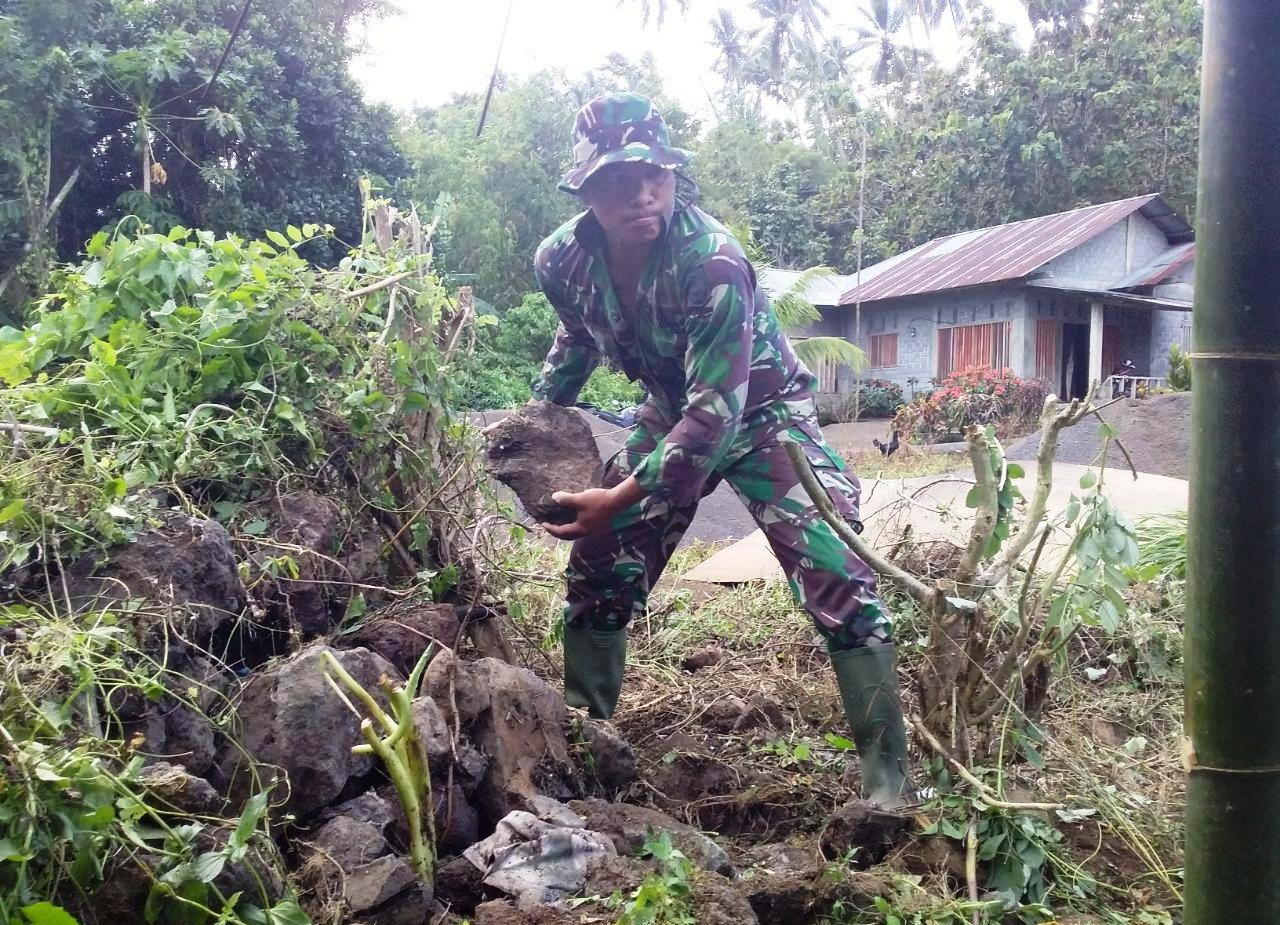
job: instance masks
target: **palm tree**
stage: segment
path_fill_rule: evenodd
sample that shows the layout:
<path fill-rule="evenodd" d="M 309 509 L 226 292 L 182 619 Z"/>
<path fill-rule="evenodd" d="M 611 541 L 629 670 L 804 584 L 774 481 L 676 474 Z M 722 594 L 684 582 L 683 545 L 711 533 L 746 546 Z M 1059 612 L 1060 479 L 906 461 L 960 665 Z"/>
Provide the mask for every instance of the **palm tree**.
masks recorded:
<path fill-rule="evenodd" d="M 902 42 L 901 33 L 908 20 L 909 8 L 906 4 L 898 5 L 891 0 L 871 0 L 857 11 L 860 19 L 854 26 L 858 38 L 853 47 L 860 55 L 871 59 L 870 77 L 872 84 L 883 85 L 906 78 L 914 60 L 919 54 L 919 50 Z"/>
<path fill-rule="evenodd" d="M 672 0 L 638 0 L 643 19 L 643 23 L 647 26 L 651 19 L 654 19 L 660 28 L 663 24 Z M 674 0 L 674 4 L 678 7 L 682 14 L 687 13 L 690 0 Z M 618 6 L 623 6 L 629 0 L 618 0 Z"/>
<path fill-rule="evenodd" d="M 714 69 L 730 89 L 740 94 L 748 77 L 751 54 L 751 44 L 759 33 L 759 29 L 744 30 L 735 20 L 732 12 L 722 7 L 718 11 L 718 15 L 710 21 L 712 32 L 711 45 L 718 51 Z"/>
<path fill-rule="evenodd" d="M 805 269 L 785 291 L 770 300 L 783 329 L 795 331 L 820 320 L 822 315 L 810 299 L 812 291 L 817 284 L 836 275 L 831 268 L 818 266 Z M 792 341 L 796 354 L 808 366 L 817 367 L 829 362 L 859 370 L 867 366 L 867 357 L 859 347 L 840 337 L 821 336 Z"/>
<path fill-rule="evenodd" d="M 775 76 L 780 75 L 788 58 L 807 45 L 816 45 L 821 34 L 822 20 L 830 14 L 827 8 L 820 0 L 753 0 L 752 7 L 764 22 L 764 48 L 767 49 L 769 65 Z"/>
<path fill-rule="evenodd" d="M 969 18 L 969 7 L 963 0 L 903 0 L 903 5 L 909 16 L 922 21 L 927 29 L 937 28 L 948 14 L 956 26 L 960 26 Z"/>

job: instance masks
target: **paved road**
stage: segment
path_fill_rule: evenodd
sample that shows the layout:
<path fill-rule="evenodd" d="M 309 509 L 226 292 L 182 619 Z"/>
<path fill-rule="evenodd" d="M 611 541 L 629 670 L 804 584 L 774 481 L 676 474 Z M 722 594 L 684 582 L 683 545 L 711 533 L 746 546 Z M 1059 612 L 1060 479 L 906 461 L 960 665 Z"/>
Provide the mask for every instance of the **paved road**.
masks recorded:
<path fill-rule="evenodd" d="M 896 542 L 908 521 L 918 539 L 945 539 L 963 543 L 973 516 L 963 503 L 972 482 L 958 477 L 925 476 L 899 480 L 864 480 L 862 510 L 866 527 L 865 537 L 882 549 Z M 1147 515 L 1187 510 L 1188 483 L 1180 479 L 1141 473 L 1136 480 L 1129 474 L 1107 470 L 1106 489 L 1110 498 L 1131 520 Z M 689 581 L 732 583 L 754 580 L 781 580 L 781 570 L 758 529 L 733 545 L 715 554 L 684 576 Z M 1083 466 L 1059 463 L 1054 466 L 1054 487 L 1047 502 L 1051 516 L 1064 509 L 1073 493 L 1080 494 L 1079 479 L 1089 469 Z M 1052 565 L 1063 552 L 1070 535 L 1060 530 L 1047 544 L 1041 567 Z M 1030 495 L 1036 481 L 1036 463 L 1023 463 L 1027 474 L 1019 481 L 1025 495 Z"/>

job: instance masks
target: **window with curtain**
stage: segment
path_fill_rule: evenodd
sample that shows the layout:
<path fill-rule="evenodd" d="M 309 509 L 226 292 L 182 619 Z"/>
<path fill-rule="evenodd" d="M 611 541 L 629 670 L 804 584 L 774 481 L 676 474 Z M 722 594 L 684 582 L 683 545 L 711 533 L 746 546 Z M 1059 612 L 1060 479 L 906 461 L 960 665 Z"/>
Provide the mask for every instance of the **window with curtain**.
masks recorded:
<path fill-rule="evenodd" d="M 1009 323 L 1004 321 L 945 328 L 938 331 L 938 377 L 942 378 L 967 368 L 985 366 L 998 369 L 1008 366 L 1009 350 Z"/>
<path fill-rule="evenodd" d="M 894 367 L 898 365 L 898 333 L 893 333 L 870 335 L 868 347 L 868 357 L 871 368 L 881 368 Z"/>

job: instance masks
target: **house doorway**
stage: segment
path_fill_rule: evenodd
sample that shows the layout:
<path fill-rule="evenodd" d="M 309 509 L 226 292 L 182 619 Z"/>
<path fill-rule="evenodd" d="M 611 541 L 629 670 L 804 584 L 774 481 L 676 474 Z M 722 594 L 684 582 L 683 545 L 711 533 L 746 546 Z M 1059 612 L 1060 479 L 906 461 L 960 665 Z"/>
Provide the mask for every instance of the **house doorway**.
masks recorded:
<path fill-rule="evenodd" d="M 1090 325 L 1086 324 L 1072 323 L 1063 323 L 1062 328 L 1062 341 L 1060 395 L 1065 399 L 1084 398 L 1088 390 Z"/>

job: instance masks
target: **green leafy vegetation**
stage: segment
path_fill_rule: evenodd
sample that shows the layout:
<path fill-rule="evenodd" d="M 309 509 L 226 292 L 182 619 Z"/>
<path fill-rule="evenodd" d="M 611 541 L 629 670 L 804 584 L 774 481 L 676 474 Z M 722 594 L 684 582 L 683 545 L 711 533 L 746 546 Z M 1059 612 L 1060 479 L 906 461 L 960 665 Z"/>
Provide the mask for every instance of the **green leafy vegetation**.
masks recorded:
<path fill-rule="evenodd" d="M 627 896 L 617 893 L 609 899 L 608 906 L 622 910 L 616 925 L 696 925 L 690 897 L 694 867 L 689 860 L 673 843 L 669 833 L 654 834 L 651 830 L 643 846 L 642 856 L 653 858 L 659 866 L 659 870 L 646 876 L 642 883 Z"/>
<path fill-rule="evenodd" d="M 1168 364 L 1169 368 L 1167 379 L 1169 387 L 1175 391 L 1190 391 L 1192 382 L 1192 368 L 1189 355 L 1177 344 L 1171 344 L 1168 356 Z"/>
<path fill-rule="evenodd" d="M 478 332 L 476 350 L 466 363 L 457 386 L 459 407 L 477 410 L 488 410 L 514 407 L 529 401 L 531 385 L 537 378 L 553 341 L 558 321 L 553 308 L 542 293 L 526 293 L 520 304 L 508 309 L 502 316 L 485 316 Z M 602 363 L 590 376 L 579 397 L 580 401 L 607 410 L 620 410 L 639 403 L 643 394 L 640 386 Z"/>
<path fill-rule="evenodd" d="M 134 645 L 128 627 L 129 611 L 100 610 L 77 616 L 13 605 L 0 608 L 0 632 L 5 639 L 23 638 L 23 646 L 0 645 L 0 733 L 6 757 L 0 796 L 0 914 L 3 922 L 74 924 L 77 920 L 62 904 L 72 905 L 100 885 L 105 877 L 135 856 L 148 857 L 153 879 L 143 914 L 147 922 L 223 921 L 235 925 L 279 925 L 306 921 L 291 895 L 277 901 L 269 892 L 231 893 L 218 884 L 228 866 L 279 867 L 281 863 L 269 834 L 268 793 L 262 792 L 250 799 L 230 832 L 193 820 L 148 793 L 138 780 L 143 761 L 122 738 L 118 709 L 129 697 L 157 697 L 167 688 L 186 691 L 192 682 L 166 684 L 171 671 Z M 181 701 L 193 708 L 206 692 L 194 690 Z"/>
<path fill-rule="evenodd" d="M 0 328 L 0 374 L 9 386 L 0 404 L 32 450 L 0 465 L 0 570 L 123 540 L 156 505 L 155 489 L 176 490 L 227 520 L 258 493 L 281 480 L 340 485 L 349 478 L 366 485 L 372 510 L 398 517 L 409 485 L 438 479 L 440 458 L 431 450 L 404 447 L 403 428 L 446 425 L 451 391 L 442 352 L 389 335 L 398 322 L 386 290 L 355 299 L 343 294 L 364 281 L 421 271 L 398 310 L 435 325 L 458 323 L 457 308 L 418 256 L 355 250 L 332 271 L 316 271 L 296 251 L 332 230 L 306 225 L 268 234 L 270 241 L 248 241 L 175 227 L 166 234 L 100 231 L 89 243 L 86 262 L 57 271 L 54 290 L 36 305 L 27 328 Z M 321 464 L 342 446 L 342 470 Z M 425 550 L 425 534 L 410 533 L 409 543 Z"/>

